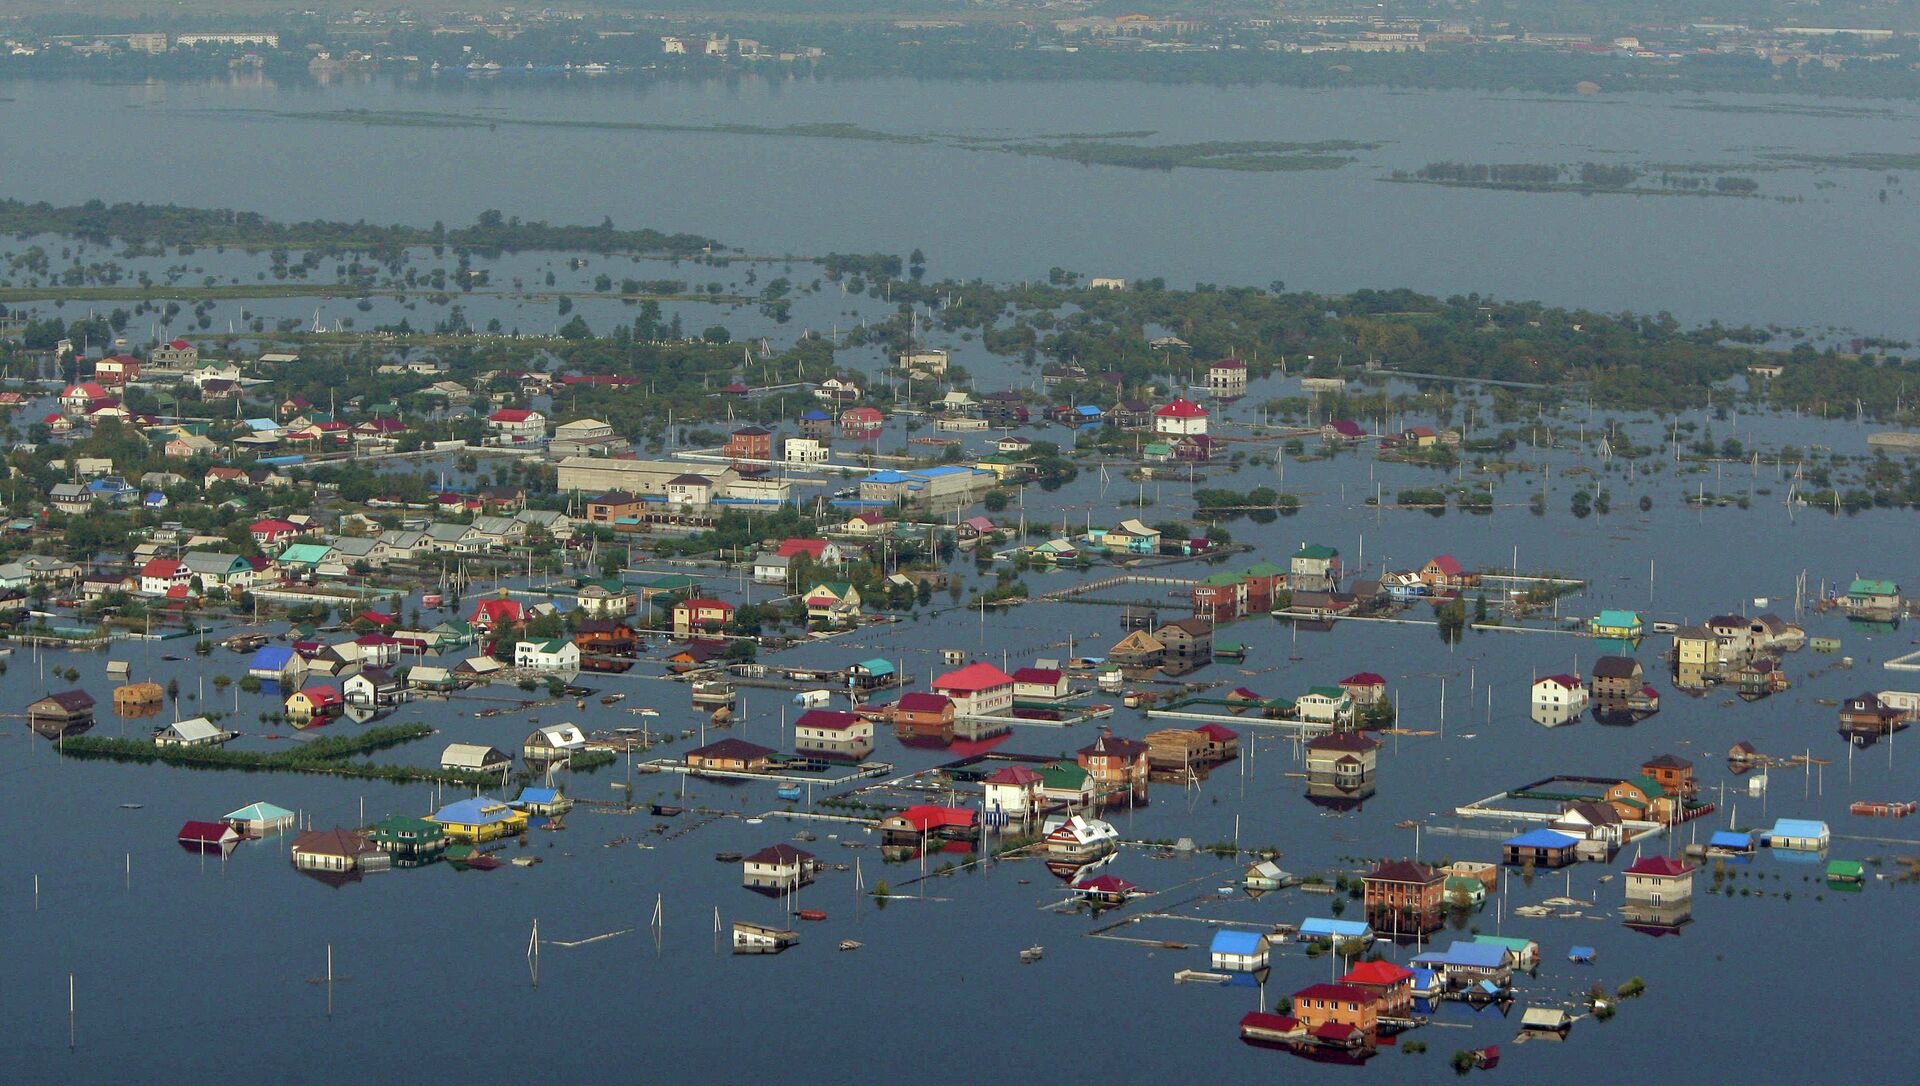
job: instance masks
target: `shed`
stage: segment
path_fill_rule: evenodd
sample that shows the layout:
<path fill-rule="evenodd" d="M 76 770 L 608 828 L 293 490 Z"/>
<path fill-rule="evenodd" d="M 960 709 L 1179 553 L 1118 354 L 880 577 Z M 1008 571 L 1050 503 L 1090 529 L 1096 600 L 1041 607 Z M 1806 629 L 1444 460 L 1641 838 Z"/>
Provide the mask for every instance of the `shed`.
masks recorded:
<path fill-rule="evenodd" d="M 512 760 L 510 756 L 494 747 L 483 744 L 455 742 L 445 748 L 441 761 L 441 768 L 449 770 L 485 773 L 496 772 L 511 764 Z"/>

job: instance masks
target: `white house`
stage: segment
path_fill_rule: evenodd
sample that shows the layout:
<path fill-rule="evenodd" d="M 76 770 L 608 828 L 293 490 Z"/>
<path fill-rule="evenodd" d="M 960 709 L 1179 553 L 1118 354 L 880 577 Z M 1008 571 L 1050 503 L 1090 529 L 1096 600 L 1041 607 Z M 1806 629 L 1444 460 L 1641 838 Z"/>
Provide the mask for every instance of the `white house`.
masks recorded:
<path fill-rule="evenodd" d="M 516 642 L 514 661 L 516 668 L 547 671 L 578 671 L 580 667 L 580 651 L 577 645 L 569 639 L 557 638 L 548 640 Z"/>
<path fill-rule="evenodd" d="M 782 457 L 788 464 L 818 464 L 827 463 L 829 456 L 829 448 L 817 438 L 785 438 L 782 444 Z"/>
<path fill-rule="evenodd" d="M 503 408 L 496 411 L 488 417 L 487 424 L 492 440 L 499 444 L 537 444 L 545 438 L 547 418 L 537 410 L 518 408 Z"/>
<path fill-rule="evenodd" d="M 1306 722 L 1341 725 L 1352 722 L 1354 714 L 1353 700 L 1348 692 L 1338 687 L 1315 687 L 1295 700 L 1296 709 L 1301 720 Z"/>
<path fill-rule="evenodd" d="M 216 745 L 224 742 L 229 736 L 205 717 L 196 717 L 167 724 L 154 733 L 153 740 L 157 747 L 175 746 L 184 747 Z"/>
<path fill-rule="evenodd" d="M 1578 675 L 1556 674 L 1539 679 L 1532 684 L 1531 693 L 1533 704 L 1537 706 L 1563 708 L 1577 712 L 1589 703 L 1589 690 Z"/>
<path fill-rule="evenodd" d="M 980 662 L 969 665 L 935 679 L 932 684 L 932 690 L 949 698 L 954 703 L 956 717 L 973 718 L 1010 715 L 1014 702 L 1014 679 L 991 664 Z"/>

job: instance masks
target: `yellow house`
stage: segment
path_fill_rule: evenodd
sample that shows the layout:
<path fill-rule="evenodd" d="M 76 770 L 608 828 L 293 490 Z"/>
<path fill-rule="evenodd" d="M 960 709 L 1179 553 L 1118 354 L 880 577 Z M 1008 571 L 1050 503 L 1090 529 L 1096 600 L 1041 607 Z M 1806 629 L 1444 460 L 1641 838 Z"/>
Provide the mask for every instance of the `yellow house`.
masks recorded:
<path fill-rule="evenodd" d="M 1676 630 L 1673 636 L 1676 663 L 1682 667 L 1690 665 L 1705 668 L 1719 663 L 1718 641 L 1712 630 L 1700 626 L 1686 626 Z"/>
<path fill-rule="evenodd" d="M 528 815 L 500 801 L 483 795 L 447 805 L 427 820 L 444 827 L 448 836 L 458 842 L 472 844 L 518 835 L 528 828 Z"/>

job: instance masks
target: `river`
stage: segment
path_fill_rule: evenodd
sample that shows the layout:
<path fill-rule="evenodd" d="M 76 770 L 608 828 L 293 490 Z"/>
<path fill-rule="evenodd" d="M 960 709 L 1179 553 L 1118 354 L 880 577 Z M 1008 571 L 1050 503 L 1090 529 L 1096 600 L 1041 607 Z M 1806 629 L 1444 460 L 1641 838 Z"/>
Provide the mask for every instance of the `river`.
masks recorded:
<path fill-rule="evenodd" d="M 1914 151 L 1914 104 L 1681 96 L 1557 97 L 1468 92 L 934 81 L 783 82 L 758 79 L 649 85 L 451 78 L 283 86 L 256 79 L 217 84 L 0 82 L 0 144 L 7 152 L 6 194 L 23 198 L 169 201 L 253 208 L 274 216 L 460 223 L 489 207 L 528 217 L 697 231 L 758 253 L 926 250 L 933 277 L 1036 278 L 1058 265 L 1088 274 L 1321 289 L 1406 286 L 1443 295 L 1475 291 L 1593 308 L 1912 337 L 1920 331 L 1903 286 L 1920 275 L 1920 249 L 1894 242 L 1920 228 L 1916 205 L 1896 171 L 1820 168 L 1779 170 L 1782 156 Z M 1342 169 L 1279 173 L 1096 166 L 929 142 L 502 124 L 493 128 L 294 119 L 349 110 L 567 122 L 766 126 L 845 124 L 899 136 L 1012 137 L 1151 131 L 1150 142 L 1355 140 L 1382 144 Z M 1537 194 L 1385 183 L 1386 176 L 1433 162 L 1715 164 L 1760 181 L 1762 198 Z"/>

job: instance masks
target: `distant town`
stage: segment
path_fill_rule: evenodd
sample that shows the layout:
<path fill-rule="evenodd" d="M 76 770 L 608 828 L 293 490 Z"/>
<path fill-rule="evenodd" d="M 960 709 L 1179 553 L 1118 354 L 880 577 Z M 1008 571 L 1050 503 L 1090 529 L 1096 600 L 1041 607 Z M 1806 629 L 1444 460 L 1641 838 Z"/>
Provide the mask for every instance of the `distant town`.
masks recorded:
<path fill-rule="evenodd" d="M 1920 50 L 1920 28 L 1873 23 L 1877 9 L 1863 6 L 1836 24 L 1819 20 L 1823 10 L 1780 5 L 1784 18 L 1760 23 L 1716 20 L 1681 14 L 1640 23 L 1592 24 L 1545 8 L 1498 20 L 1420 4 L 1395 11 L 1322 6 L 1261 16 L 1169 13 L 1095 14 L 1079 4 L 827 21 L 744 15 L 725 20 L 694 15 L 504 10 L 490 14 L 371 12 L 332 15 L 204 17 L 144 25 L 118 18 L 87 31 L 83 18 L 25 17 L 0 22 L 0 74 L 126 70 L 205 75 L 228 69 L 267 69 L 284 78 L 303 71 L 323 80 L 351 72 L 612 75 L 646 73 L 712 76 L 748 71 L 862 75 L 1163 78 L 1537 87 L 1567 92 L 1630 89 L 1787 89 L 1850 94 L 1875 85 L 1889 93 L 1910 94 Z"/>

